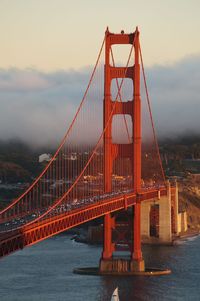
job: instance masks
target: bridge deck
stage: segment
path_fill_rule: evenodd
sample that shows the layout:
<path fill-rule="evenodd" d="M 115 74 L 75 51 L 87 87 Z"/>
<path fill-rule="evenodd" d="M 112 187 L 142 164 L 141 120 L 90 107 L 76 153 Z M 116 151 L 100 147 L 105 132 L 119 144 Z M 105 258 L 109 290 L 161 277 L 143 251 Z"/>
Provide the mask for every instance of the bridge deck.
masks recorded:
<path fill-rule="evenodd" d="M 148 200 L 154 198 L 158 198 L 158 194 L 159 192 L 161 197 L 167 194 L 167 190 L 164 188 L 160 190 L 156 189 L 142 192 L 139 194 L 131 193 L 124 195 L 115 196 L 115 197 L 99 201 L 93 204 L 88 205 L 82 208 L 75 209 L 57 216 L 51 217 L 44 220 L 38 221 L 27 226 L 25 225 L 18 229 L 6 232 L 0 234 L 0 257 L 6 256 L 13 252 L 24 248 L 24 247 L 32 245 L 38 242 L 74 227 L 112 212 L 122 210 L 135 205 L 136 201 L 143 201 Z"/>

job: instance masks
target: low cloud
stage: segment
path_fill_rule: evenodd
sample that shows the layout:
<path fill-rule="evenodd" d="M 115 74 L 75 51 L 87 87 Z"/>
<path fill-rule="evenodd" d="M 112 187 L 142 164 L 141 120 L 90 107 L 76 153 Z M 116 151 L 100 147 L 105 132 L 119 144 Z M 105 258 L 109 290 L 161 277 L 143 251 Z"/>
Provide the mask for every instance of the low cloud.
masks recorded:
<path fill-rule="evenodd" d="M 89 67 L 77 71 L 73 70 L 63 70 L 51 73 L 47 73 L 31 69 L 20 70 L 18 69 L 0 69 L 0 139 L 5 140 L 16 138 L 29 143 L 33 146 L 43 146 L 58 142 L 64 134 L 72 119 L 81 100 L 90 77 L 91 68 Z M 151 101 L 153 114 L 157 132 L 160 137 L 168 137 L 181 135 L 187 132 L 200 133 L 200 56 L 189 57 L 175 64 L 167 66 L 154 66 L 146 70 L 147 75 L 147 79 Z M 103 98 L 99 103 L 99 109 L 102 105 Z M 96 93 L 100 95 L 98 89 L 96 87 Z"/>
<path fill-rule="evenodd" d="M 89 77 L 90 68 L 77 72 L 72 70 L 68 71 L 62 71 L 51 73 L 44 73 L 33 69 L 21 70 L 16 69 L 0 70 L 0 140 L 19 139 L 34 146 L 44 146 L 48 144 L 57 144 L 64 134 L 72 119 L 76 111 L 82 97 L 86 83 Z"/>
<path fill-rule="evenodd" d="M 200 134 L 200 56 L 194 56 L 192 57 L 188 57 L 171 66 L 155 66 L 147 70 L 148 80 L 154 119 L 157 131 L 160 137 L 171 137 L 171 138 L 189 133 Z"/>
<path fill-rule="evenodd" d="M 15 92 L 30 91 L 34 91 L 48 88 L 49 87 L 49 83 L 47 79 L 42 76 L 41 75 L 41 74 L 30 69 L 24 70 L 12 69 L 8 70 L 4 70 L 0 69 L 0 91 L 4 91 L 6 92 L 11 91 Z"/>

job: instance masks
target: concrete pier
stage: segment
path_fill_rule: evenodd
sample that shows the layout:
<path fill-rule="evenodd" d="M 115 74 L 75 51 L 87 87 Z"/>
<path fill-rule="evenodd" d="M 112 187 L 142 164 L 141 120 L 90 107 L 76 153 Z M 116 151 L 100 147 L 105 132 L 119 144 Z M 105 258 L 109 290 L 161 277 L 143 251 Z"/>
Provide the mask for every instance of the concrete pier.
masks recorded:
<path fill-rule="evenodd" d="M 172 190 L 169 181 L 167 184 L 167 195 L 160 197 L 158 194 L 158 198 L 145 201 L 141 203 L 141 237 L 143 243 L 168 244 L 172 244 L 173 237 L 177 236 L 180 232 L 184 232 L 187 228 L 185 225 L 185 221 L 187 218 L 186 213 L 178 213 L 178 186 L 176 182 Z M 156 207 L 158 209 L 156 213 L 154 224 L 152 226 L 151 210 Z M 150 230 L 153 226 L 156 231 L 156 235 L 152 235 L 151 230 Z"/>
<path fill-rule="evenodd" d="M 141 261 L 128 259 L 116 258 L 112 258 L 107 260 L 103 259 L 100 260 L 99 269 L 100 272 L 103 273 L 122 273 L 137 272 L 141 272 L 145 271 L 145 266 L 144 261 L 143 259 L 139 260 Z"/>
<path fill-rule="evenodd" d="M 166 243 L 170 243 L 172 240 L 171 218 L 171 197 L 169 196 L 165 196 L 167 197 L 162 197 L 159 202 L 159 238 L 160 242 Z"/>

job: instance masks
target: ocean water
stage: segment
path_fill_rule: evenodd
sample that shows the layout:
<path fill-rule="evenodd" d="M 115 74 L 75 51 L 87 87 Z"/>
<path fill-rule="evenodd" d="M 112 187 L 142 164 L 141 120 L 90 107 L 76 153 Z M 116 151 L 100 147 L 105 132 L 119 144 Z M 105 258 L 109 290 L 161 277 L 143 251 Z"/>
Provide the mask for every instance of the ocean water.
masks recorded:
<path fill-rule="evenodd" d="M 113 290 L 118 286 L 119 290 L 120 301 L 151 300 L 200 300 L 200 238 L 199 236 L 180 243 L 175 246 L 147 246 L 143 247 L 143 253 L 147 266 L 156 267 L 164 267 L 172 269 L 172 274 L 163 276 L 133 276 L 129 277 L 97 276 L 78 275 L 73 273 L 73 269 L 79 267 L 97 266 L 101 252 L 101 246 L 90 246 L 72 241 L 69 235 L 64 234 L 49 239 L 4 258 L 0 262 L 0 301 L 48 301 L 53 300 L 64 301 L 110 301 Z"/>

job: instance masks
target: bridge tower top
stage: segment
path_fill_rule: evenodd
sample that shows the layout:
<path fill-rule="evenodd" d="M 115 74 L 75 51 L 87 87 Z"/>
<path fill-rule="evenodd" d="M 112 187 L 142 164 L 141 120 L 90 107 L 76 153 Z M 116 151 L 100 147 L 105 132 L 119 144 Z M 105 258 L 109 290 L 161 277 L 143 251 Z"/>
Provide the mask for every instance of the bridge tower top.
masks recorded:
<path fill-rule="evenodd" d="M 104 135 L 104 189 L 106 193 L 112 191 L 112 173 L 114 160 L 118 157 L 124 158 L 125 157 L 130 159 L 132 170 L 132 183 L 134 191 L 139 191 L 141 187 L 141 111 L 140 88 L 140 76 L 139 53 L 139 32 L 137 27 L 134 33 L 126 34 L 123 30 L 118 34 L 111 33 L 107 27 L 105 34 L 105 73 L 104 78 L 105 82 L 104 89 L 104 128 L 106 128 Z M 112 139 L 112 118 L 109 117 L 118 114 L 127 114 L 131 116 L 132 122 L 132 135 L 128 144 L 113 144 Z M 112 44 L 130 44 L 132 45 L 127 64 L 126 66 L 118 67 L 110 65 L 110 60 L 112 52 Z M 122 84 L 125 78 L 128 78 L 132 80 L 133 88 L 133 92 L 132 99 L 130 100 L 121 99 L 121 94 L 120 92 Z M 121 79 L 121 84 L 118 84 L 118 92 L 116 98 L 120 98 L 120 101 L 113 100 L 111 93 L 111 83 L 113 79 Z M 129 66 L 130 56 L 134 56 L 134 66 Z"/>

